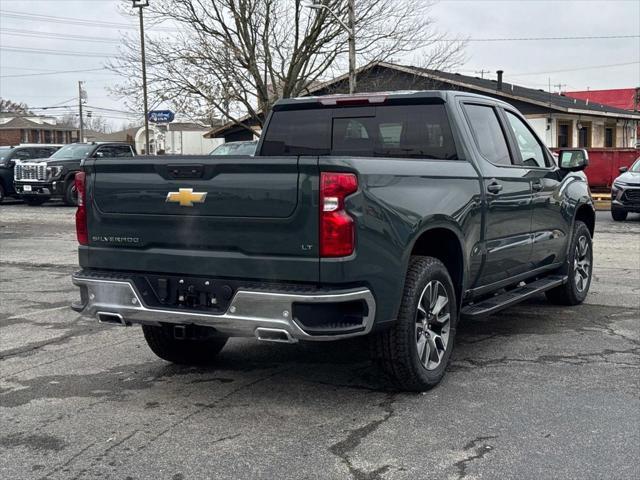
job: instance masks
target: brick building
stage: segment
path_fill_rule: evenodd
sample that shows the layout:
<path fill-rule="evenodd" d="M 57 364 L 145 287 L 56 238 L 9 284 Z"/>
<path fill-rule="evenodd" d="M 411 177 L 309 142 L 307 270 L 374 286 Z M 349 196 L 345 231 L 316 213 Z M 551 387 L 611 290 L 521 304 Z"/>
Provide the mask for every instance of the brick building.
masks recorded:
<path fill-rule="evenodd" d="M 77 140 L 78 134 L 75 128 L 67 126 L 58 125 L 55 118 L 44 116 L 28 114 L 5 112 L 0 112 L 0 146 L 6 146 L 17 145 L 21 143 L 50 144 L 62 144 L 71 143 Z"/>

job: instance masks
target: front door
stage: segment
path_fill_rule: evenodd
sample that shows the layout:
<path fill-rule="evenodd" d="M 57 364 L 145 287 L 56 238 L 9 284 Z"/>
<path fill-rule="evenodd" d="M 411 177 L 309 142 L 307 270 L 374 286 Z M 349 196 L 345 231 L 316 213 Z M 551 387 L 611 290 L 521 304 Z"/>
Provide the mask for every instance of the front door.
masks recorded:
<path fill-rule="evenodd" d="M 531 259 L 532 268 L 538 268 L 548 266 L 556 263 L 563 258 L 571 226 L 570 221 L 563 215 L 560 191 L 561 185 L 561 176 L 550 154 L 528 125 L 517 112 L 504 109 L 504 116 L 515 152 L 520 157 L 519 161 L 527 170 L 527 177 L 530 181 L 533 192 L 532 199 L 532 219 L 531 229 L 533 244 Z"/>
<path fill-rule="evenodd" d="M 491 104 L 477 103 L 464 103 L 463 108 L 475 141 L 477 164 L 481 170 L 487 209 L 485 217 L 484 264 L 476 281 L 474 287 L 486 286 L 526 272 L 530 268 L 531 244 L 531 182 L 528 176 L 528 169 L 519 164 L 519 158 L 510 145 L 499 111 Z"/>

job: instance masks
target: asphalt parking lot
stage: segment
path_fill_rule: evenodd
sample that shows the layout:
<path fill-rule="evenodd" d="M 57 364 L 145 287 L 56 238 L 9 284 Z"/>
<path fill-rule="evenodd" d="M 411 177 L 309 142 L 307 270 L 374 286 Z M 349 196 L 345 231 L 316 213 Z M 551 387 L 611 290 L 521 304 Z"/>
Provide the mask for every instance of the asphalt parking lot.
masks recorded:
<path fill-rule="evenodd" d="M 569 309 L 550 305 L 542 297 L 482 321 L 461 323 L 452 364 L 441 386 L 423 395 L 393 392 L 368 361 L 363 341 L 329 345 L 274 345 L 241 338 L 230 341 L 214 367 L 182 368 L 162 362 L 147 348 L 140 329 L 104 326 L 79 317 L 67 307 L 78 295 L 69 278 L 76 267 L 73 209 L 52 203 L 37 208 L 11 202 L 0 209 L 0 476 L 6 479 L 61 478 L 173 479 L 305 478 L 402 479 L 430 478 L 447 479 L 640 479 L 640 215 L 615 224 L 606 211 L 597 213 L 594 281 L 586 304 Z"/>

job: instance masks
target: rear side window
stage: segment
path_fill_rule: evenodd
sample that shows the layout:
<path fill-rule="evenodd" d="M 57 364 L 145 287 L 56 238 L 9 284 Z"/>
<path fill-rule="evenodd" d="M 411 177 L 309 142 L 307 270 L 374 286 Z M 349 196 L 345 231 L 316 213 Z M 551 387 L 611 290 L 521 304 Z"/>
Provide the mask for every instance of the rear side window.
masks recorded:
<path fill-rule="evenodd" d="M 302 111 L 280 111 L 274 113 L 263 144 L 262 155 L 339 155 L 437 159 L 444 160 L 458 158 L 444 104 L 431 105 L 380 106 L 368 108 L 312 110 Z"/>
<path fill-rule="evenodd" d="M 464 107 L 468 117 L 470 126 L 473 132 L 478 147 L 482 155 L 489 161 L 497 165 L 511 165 L 512 163 L 504 133 L 500 125 L 496 112 L 493 107 L 484 105 L 466 104 Z"/>
<path fill-rule="evenodd" d="M 129 157 L 133 156 L 130 146 L 111 146 L 104 146 L 99 148 L 96 153 L 96 156 L 101 157 L 108 158 L 125 157 Z"/>

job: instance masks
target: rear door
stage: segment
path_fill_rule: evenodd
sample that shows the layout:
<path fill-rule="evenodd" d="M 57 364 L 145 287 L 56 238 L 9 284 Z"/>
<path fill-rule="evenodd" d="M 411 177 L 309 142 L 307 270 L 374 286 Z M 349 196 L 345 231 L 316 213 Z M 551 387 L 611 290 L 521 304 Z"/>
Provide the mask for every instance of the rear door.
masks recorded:
<path fill-rule="evenodd" d="M 527 171 L 527 176 L 531 184 L 532 192 L 532 204 L 531 227 L 533 247 L 531 260 L 533 269 L 543 267 L 559 262 L 563 257 L 571 225 L 563 215 L 560 190 L 562 185 L 560 175 L 549 153 L 530 127 L 521 116 L 514 111 L 503 109 L 505 122 L 510 132 L 516 155 L 520 157 L 520 162 Z"/>
<path fill-rule="evenodd" d="M 511 148 L 497 108 L 489 103 L 475 101 L 462 104 L 462 106 L 473 136 L 479 164 L 482 174 L 486 200 L 485 233 L 485 261 L 476 285 L 478 287 L 489 285 L 517 275 L 530 269 L 529 265 L 531 256 L 531 213 L 530 209 L 532 193 L 528 170 L 519 165 L 519 158 Z"/>
<path fill-rule="evenodd" d="M 318 277 L 318 256 L 317 157 L 181 157 L 153 157 L 103 158 L 87 161 L 86 168 L 93 174 L 94 182 L 90 189 L 93 211 L 89 219 L 90 245 L 89 260 L 92 267 L 200 275 L 221 275 L 246 279 L 316 281 Z"/>

